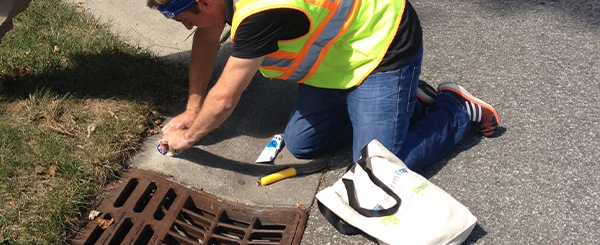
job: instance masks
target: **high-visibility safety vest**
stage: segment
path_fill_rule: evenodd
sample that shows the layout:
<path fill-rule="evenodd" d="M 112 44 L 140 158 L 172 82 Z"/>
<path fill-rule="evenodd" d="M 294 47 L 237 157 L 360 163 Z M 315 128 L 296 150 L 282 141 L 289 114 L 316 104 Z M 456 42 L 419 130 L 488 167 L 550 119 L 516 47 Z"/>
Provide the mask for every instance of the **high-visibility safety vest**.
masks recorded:
<path fill-rule="evenodd" d="M 265 77 L 291 81 L 322 88 L 341 89 L 347 89 L 358 85 L 376 68 L 383 58 L 398 29 L 405 6 L 405 0 L 234 0 L 234 13 L 232 24 L 231 34 L 234 44 L 236 30 L 242 21 L 249 16 L 267 10 L 285 8 L 299 10 L 307 16 L 310 22 L 310 27 L 308 33 L 298 38 L 291 40 L 282 40 L 278 42 L 279 50 L 266 56 L 260 67 L 260 71 Z"/>

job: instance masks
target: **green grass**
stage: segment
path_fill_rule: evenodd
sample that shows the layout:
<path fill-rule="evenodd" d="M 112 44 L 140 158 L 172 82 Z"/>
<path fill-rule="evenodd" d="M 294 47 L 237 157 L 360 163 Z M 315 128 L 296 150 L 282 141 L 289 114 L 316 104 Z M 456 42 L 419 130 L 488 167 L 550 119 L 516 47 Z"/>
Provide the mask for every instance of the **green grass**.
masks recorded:
<path fill-rule="evenodd" d="M 124 169 L 124 163 L 136 150 L 144 139 L 160 122 L 160 112 L 165 112 L 168 105 L 181 102 L 186 95 L 187 69 L 182 65 L 162 62 L 143 49 L 125 44 L 112 35 L 91 16 L 78 12 L 75 7 L 52 0 L 32 1 L 29 8 L 15 19 L 15 28 L 5 36 L 0 48 L 0 244 L 60 244 L 68 242 L 68 238 L 85 221 L 82 217 L 103 187 L 117 178 Z"/>

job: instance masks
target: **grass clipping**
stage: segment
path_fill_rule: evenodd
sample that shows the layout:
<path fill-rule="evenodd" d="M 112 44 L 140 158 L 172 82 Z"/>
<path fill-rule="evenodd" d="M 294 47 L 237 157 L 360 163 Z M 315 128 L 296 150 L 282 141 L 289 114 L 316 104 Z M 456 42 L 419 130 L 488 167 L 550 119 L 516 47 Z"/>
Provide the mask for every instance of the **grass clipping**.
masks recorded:
<path fill-rule="evenodd" d="M 15 28 L 5 36 L 0 47 L 0 145 L 0 242 L 4 244 L 53 244 L 68 243 L 68 236 L 76 231 L 85 219 L 83 215 L 104 185 L 114 180 L 124 168 L 124 163 L 139 146 L 145 136 L 155 133 L 161 118 L 158 112 L 167 105 L 182 102 L 177 98 L 185 98 L 187 72 L 178 65 L 163 63 L 142 49 L 129 46 L 121 42 L 98 24 L 95 19 L 79 12 L 75 6 L 53 1 L 33 1 L 26 11 L 15 18 Z"/>

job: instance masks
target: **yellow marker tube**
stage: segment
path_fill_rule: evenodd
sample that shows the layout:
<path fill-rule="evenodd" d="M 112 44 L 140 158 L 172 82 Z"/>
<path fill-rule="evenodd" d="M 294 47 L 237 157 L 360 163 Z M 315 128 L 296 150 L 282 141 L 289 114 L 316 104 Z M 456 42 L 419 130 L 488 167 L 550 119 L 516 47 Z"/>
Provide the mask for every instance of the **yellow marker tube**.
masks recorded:
<path fill-rule="evenodd" d="M 259 181 L 261 186 L 265 186 L 284 179 L 298 175 L 309 174 L 317 172 L 322 170 L 326 167 L 327 163 L 326 161 L 318 161 L 308 165 L 304 165 L 293 167 L 288 168 L 266 176 L 261 178 Z"/>
<path fill-rule="evenodd" d="M 283 179 L 291 177 L 296 176 L 297 173 L 295 168 L 287 168 L 287 169 L 271 174 L 261 178 L 259 183 L 263 186 L 268 185 Z"/>

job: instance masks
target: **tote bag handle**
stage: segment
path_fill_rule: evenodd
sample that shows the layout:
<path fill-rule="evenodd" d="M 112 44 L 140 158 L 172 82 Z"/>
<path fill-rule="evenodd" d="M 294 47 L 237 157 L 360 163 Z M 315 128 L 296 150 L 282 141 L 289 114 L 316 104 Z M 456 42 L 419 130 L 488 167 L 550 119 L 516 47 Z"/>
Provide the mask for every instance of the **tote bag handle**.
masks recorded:
<path fill-rule="evenodd" d="M 366 209 L 359 206 L 354 181 L 350 179 L 341 179 L 344 185 L 347 192 L 349 206 L 353 208 L 357 212 L 362 215 L 366 217 L 382 217 L 391 215 L 395 214 L 398 210 L 401 204 L 401 200 L 399 196 L 390 188 L 378 179 L 374 174 L 371 169 L 367 167 L 367 159 L 369 159 L 367 147 L 365 147 L 361 152 L 361 157 L 356 164 L 362 168 L 367 174 L 372 183 L 381 189 L 388 195 L 393 198 L 396 202 L 396 204 L 390 208 L 377 210 Z"/>

